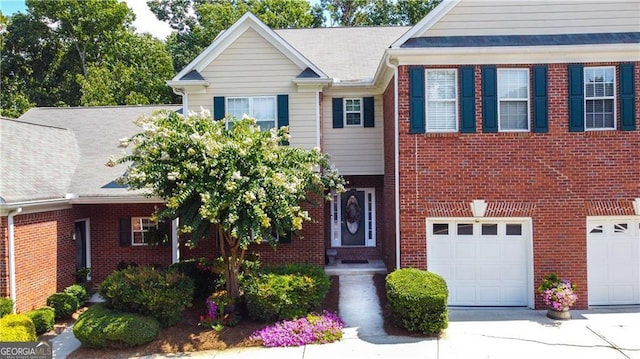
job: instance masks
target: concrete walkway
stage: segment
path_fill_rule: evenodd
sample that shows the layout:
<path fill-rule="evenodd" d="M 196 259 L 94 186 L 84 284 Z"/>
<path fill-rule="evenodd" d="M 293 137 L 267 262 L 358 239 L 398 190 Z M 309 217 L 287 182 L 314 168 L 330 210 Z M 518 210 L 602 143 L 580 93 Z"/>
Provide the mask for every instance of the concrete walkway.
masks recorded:
<path fill-rule="evenodd" d="M 561 322 L 548 319 L 545 311 L 520 308 L 494 309 L 450 309 L 449 327 L 441 338 L 417 338 L 388 336 L 384 331 L 381 311 L 371 274 L 340 275 L 340 315 L 346 323 L 343 340 L 335 343 L 288 348 L 248 348 L 148 356 L 142 358 L 209 358 L 222 359 L 231 358 L 246 359 L 259 357 L 263 359 L 392 358 L 476 359 L 557 359 L 640 359 L 640 306 L 624 308 L 603 308 L 584 311 L 572 311 L 573 319 Z"/>

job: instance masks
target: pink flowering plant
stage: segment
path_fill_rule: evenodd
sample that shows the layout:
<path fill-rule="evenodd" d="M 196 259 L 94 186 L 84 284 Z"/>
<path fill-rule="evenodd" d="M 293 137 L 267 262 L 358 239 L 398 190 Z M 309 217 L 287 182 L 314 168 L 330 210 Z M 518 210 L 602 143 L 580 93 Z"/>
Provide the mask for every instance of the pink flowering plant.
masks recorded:
<path fill-rule="evenodd" d="M 546 275 L 542 283 L 538 288 L 538 291 L 541 295 L 543 301 L 547 307 L 557 311 L 562 311 L 570 308 L 576 302 L 578 298 L 575 293 L 576 287 L 571 281 L 559 278 L 556 272 Z"/>
<path fill-rule="evenodd" d="M 308 344 L 319 344 L 335 342 L 342 338 L 342 330 L 344 327 L 344 323 L 338 315 L 324 310 L 322 314 L 312 313 L 303 318 L 281 321 L 257 331 L 252 334 L 249 339 L 261 342 L 264 347 L 279 347 L 300 346 Z"/>

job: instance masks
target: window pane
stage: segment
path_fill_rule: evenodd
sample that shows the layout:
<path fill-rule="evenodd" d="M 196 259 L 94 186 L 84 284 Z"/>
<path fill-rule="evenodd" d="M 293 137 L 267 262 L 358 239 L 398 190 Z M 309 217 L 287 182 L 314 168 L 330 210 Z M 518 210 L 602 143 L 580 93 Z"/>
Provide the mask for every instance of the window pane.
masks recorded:
<path fill-rule="evenodd" d="M 527 101 L 500 101 L 500 130 L 528 130 L 528 124 Z"/>
<path fill-rule="evenodd" d="M 455 131 L 457 127 L 456 118 L 457 120 L 457 86 L 456 75 L 457 73 L 455 69 L 441 70 L 426 70 L 426 90 L 427 94 L 426 103 L 426 118 L 426 126 L 428 131 Z"/>
<path fill-rule="evenodd" d="M 515 235 L 519 236 L 522 235 L 522 225 L 520 224 L 506 224 L 506 235 Z"/>
<path fill-rule="evenodd" d="M 246 113 L 248 116 L 250 113 L 249 98 L 231 98 L 227 100 L 227 113 L 237 119 L 242 119 Z"/>
<path fill-rule="evenodd" d="M 497 235 L 498 224 L 482 224 L 482 235 Z"/>
<path fill-rule="evenodd" d="M 499 98 L 522 99 L 528 99 L 528 89 L 529 85 L 528 78 L 528 69 L 508 70 L 502 69 L 498 71 L 498 94 Z"/>
<path fill-rule="evenodd" d="M 460 235 L 473 235 L 473 224 L 469 223 L 470 224 L 458 224 L 457 227 L 457 234 Z"/>
<path fill-rule="evenodd" d="M 360 113 L 347 113 L 346 116 L 346 124 L 349 125 L 359 125 L 360 123 Z"/>
<path fill-rule="evenodd" d="M 133 235 L 133 244 L 143 244 L 144 242 L 143 232 L 134 232 Z"/>
<path fill-rule="evenodd" d="M 433 227 L 433 231 L 434 235 L 448 235 L 449 233 L 449 225 L 446 223 L 434 223 L 432 229 Z"/>
<path fill-rule="evenodd" d="M 346 102 L 346 110 L 349 111 L 355 111 L 359 112 L 360 110 L 360 100 L 358 99 L 347 99 Z"/>
<path fill-rule="evenodd" d="M 601 100 L 587 100 L 585 108 L 586 128 L 614 128 L 614 99 L 603 99 Z"/>
<path fill-rule="evenodd" d="M 259 121 L 271 121 L 275 122 L 276 114 L 276 109 L 275 98 L 271 97 L 259 97 L 257 98 L 253 98 L 253 112 L 251 115 Z"/>
<path fill-rule="evenodd" d="M 136 231 L 137 229 L 138 231 L 142 229 L 141 222 L 141 218 L 137 217 L 133 217 L 131 221 L 132 225 L 132 230 Z"/>

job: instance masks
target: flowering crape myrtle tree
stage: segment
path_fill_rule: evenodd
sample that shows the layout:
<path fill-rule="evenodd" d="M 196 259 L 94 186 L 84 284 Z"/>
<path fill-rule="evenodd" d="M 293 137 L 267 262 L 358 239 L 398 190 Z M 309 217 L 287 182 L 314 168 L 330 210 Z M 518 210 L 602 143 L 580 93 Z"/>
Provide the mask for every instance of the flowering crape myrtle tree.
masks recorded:
<path fill-rule="evenodd" d="M 189 245 L 193 245 L 213 232 L 217 236 L 224 261 L 227 291 L 232 298 L 240 295 L 238 277 L 240 266 L 249 245 L 265 240 L 276 246 L 277 234 L 283 235 L 288 231 L 299 232 L 304 222 L 311 220 L 309 213 L 299 205 L 315 198 L 327 198 L 329 191 L 344 191 L 344 179 L 328 164 L 328 156 L 318 149 L 308 150 L 282 145 L 289 140 L 288 127 L 261 132 L 255 120 L 250 118 L 214 121 L 206 111 L 186 117 L 174 112 L 158 112 L 151 116 L 138 119 L 136 123 L 143 131 L 132 137 L 121 140 L 121 147 L 130 148 L 130 153 L 118 159 L 111 158 L 106 165 L 129 164 L 128 170 L 118 181 L 132 189 L 145 189 L 149 196 L 157 196 L 166 200 L 166 208 L 153 215 L 159 220 L 180 218 L 180 233 L 190 233 Z"/>

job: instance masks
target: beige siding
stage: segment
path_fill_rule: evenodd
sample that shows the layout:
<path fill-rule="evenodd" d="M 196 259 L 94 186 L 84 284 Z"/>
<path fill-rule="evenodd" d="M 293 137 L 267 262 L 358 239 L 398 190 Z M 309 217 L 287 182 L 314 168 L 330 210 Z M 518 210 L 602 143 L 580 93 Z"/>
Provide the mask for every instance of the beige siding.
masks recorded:
<path fill-rule="evenodd" d="M 302 70 L 255 31 L 250 28 L 226 49 L 203 70 L 200 74 L 212 84 L 206 89 L 206 93 L 198 94 L 188 94 L 188 108 L 193 111 L 199 111 L 201 107 L 207 109 L 213 113 L 213 96 L 274 96 L 280 94 L 289 94 L 289 112 L 291 137 L 291 145 L 310 149 L 317 146 L 316 123 L 316 93 L 299 93 L 292 81 Z"/>
<path fill-rule="evenodd" d="M 332 107 L 332 97 L 326 94 L 323 97 L 323 150 L 331 155 L 331 161 L 343 175 L 376 175 L 383 174 L 383 103 L 382 96 L 374 96 L 375 125 L 373 128 L 355 127 L 333 128 Z M 344 98 L 355 97 L 366 97 L 361 95 L 339 95 Z"/>
<path fill-rule="evenodd" d="M 423 34 L 418 36 L 454 36 L 477 35 L 515 35 L 538 34 L 589 33 L 614 32 L 636 32 L 640 30 L 640 0 L 591 0 L 587 1 L 565 0 L 542 0 L 538 1 L 522 0 L 499 1 L 489 0 L 462 0 L 459 4 Z"/>

